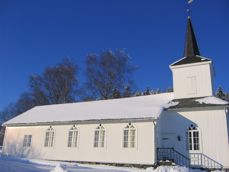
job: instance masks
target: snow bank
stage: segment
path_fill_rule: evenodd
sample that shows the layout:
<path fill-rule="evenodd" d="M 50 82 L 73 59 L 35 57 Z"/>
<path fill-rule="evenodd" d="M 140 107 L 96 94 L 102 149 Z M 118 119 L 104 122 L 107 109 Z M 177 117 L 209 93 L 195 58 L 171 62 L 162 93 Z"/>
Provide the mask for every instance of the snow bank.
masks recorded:
<path fill-rule="evenodd" d="M 160 166 L 156 169 L 151 168 L 143 169 L 139 169 L 131 167 L 121 167 L 104 165 L 82 164 L 66 162 L 53 161 L 41 160 L 22 159 L 20 158 L 4 156 L 0 156 L 0 171 L 3 172 L 208 172 L 204 170 L 192 169 L 188 169 L 184 167 L 178 166 Z M 224 172 L 222 171 L 216 170 L 218 171 L 213 171 L 216 172 Z"/>
<path fill-rule="evenodd" d="M 49 171 L 52 172 L 66 172 L 68 171 L 64 169 L 66 169 L 66 167 L 60 164 L 59 164 L 57 165 L 56 166 L 53 170 Z"/>
<path fill-rule="evenodd" d="M 160 166 L 155 169 L 151 168 L 151 167 L 146 169 L 147 172 L 189 172 L 189 169 L 185 167 L 177 166 Z"/>
<path fill-rule="evenodd" d="M 201 104 L 212 104 L 221 105 L 225 105 L 229 104 L 229 102 L 223 100 L 216 97 L 210 96 L 212 97 L 207 97 L 199 99 L 196 99 L 195 101 Z"/>

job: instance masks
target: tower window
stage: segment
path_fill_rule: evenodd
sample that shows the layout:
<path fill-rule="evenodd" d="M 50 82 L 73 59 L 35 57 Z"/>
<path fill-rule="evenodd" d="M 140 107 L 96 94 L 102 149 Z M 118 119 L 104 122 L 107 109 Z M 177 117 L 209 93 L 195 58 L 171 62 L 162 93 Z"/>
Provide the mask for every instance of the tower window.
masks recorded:
<path fill-rule="evenodd" d="M 187 82 L 188 94 L 193 95 L 197 94 L 197 81 L 196 76 L 190 76 L 192 77 L 187 77 Z"/>

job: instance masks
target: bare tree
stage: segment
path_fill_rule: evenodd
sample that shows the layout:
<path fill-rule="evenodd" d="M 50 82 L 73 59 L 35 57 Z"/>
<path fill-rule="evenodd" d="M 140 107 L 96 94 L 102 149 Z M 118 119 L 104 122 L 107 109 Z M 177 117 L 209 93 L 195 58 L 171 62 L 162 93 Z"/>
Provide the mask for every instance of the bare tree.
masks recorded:
<path fill-rule="evenodd" d="M 77 66 L 70 60 L 66 58 L 63 62 L 53 67 L 48 67 L 44 72 L 42 75 L 34 75 L 30 77 L 30 83 L 31 93 L 34 98 L 35 104 L 41 105 L 46 104 L 56 104 L 73 102 L 75 101 L 76 91 L 78 81 L 76 77 L 77 70 Z"/>
<path fill-rule="evenodd" d="M 132 91 L 130 86 L 126 86 L 124 89 L 123 97 L 130 97 L 134 95 L 134 93 Z"/>
<path fill-rule="evenodd" d="M 9 105 L 4 109 L 0 113 L 0 117 L 3 122 L 28 110 L 35 106 L 39 105 L 54 104 L 74 102 L 76 99 L 76 92 L 78 81 L 76 77 L 77 71 L 77 67 L 75 63 L 68 59 L 64 59 L 62 63 L 58 64 L 53 67 L 48 67 L 42 75 L 32 75 L 29 80 L 29 86 L 30 90 L 22 94 L 16 102 Z"/>
<path fill-rule="evenodd" d="M 16 102 L 17 103 L 12 103 L 8 105 L 8 106 L 3 109 L 4 110 L 0 112 L 0 117 L 2 121 L 3 122 L 8 120 L 15 116 L 16 116 L 28 110 L 29 109 L 30 109 L 35 106 L 34 101 L 30 94 L 31 93 L 23 93 Z"/>
<path fill-rule="evenodd" d="M 15 116 L 16 113 L 15 104 L 12 103 L 10 104 L 6 107 L 3 109 L 4 110 L 0 112 L 1 120 L 1 122 L 7 121 L 8 120 Z"/>
<path fill-rule="evenodd" d="M 112 50 L 107 50 L 98 55 L 94 54 L 92 54 L 87 56 L 86 65 L 86 88 L 89 93 L 90 97 L 94 97 L 94 99 L 98 98 L 102 99 L 106 99 L 113 98 L 113 91 L 115 90 L 123 94 L 126 85 L 130 86 L 129 87 L 133 84 L 132 79 L 132 74 L 135 70 L 136 69 L 131 63 L 130 57 L 127 55 L 125 51 L 121 50 L 111 51 Z"/>

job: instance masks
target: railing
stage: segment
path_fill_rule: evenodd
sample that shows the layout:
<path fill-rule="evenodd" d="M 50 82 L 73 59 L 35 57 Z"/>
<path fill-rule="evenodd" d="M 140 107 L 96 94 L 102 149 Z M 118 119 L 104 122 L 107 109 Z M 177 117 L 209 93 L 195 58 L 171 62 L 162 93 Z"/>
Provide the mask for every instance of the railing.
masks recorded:
<path fill-rule="evenodd" d="M 177 164 L 178 165 L 194 168 L 211 169 L 223 169 L 223 168 L 222 164 L 219 163 L 207 156 L 201 153 L 190 153 L 190 158 L 187 157 L 177 151 L 173 148 L 157 148 L 157 162 L 164 161 L 168 160 Z"/>
<path fill-rule="evenodd" d="M 160 161 L 164 161 L 168 160 L 173 162 L 177 164 L 178 165 L 189 167 L 190 165 L 190 159 L 177 151 L 173 148 L 157 148 L 157 159 L 158 163 Z"/>
<path fill-rule="evenodd" d="M 196 168 L 200 168 L 215 169 L 222 169 L 223 167 L 222 165 L 209 157 L 201 153 L 190 153 L 190 163 L 191 167 Z"/>

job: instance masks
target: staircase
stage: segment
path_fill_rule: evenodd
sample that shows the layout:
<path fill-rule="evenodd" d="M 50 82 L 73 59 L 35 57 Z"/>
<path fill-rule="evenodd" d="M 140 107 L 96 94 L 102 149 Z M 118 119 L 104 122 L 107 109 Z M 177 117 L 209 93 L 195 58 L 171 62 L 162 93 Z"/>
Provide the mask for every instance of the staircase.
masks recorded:
<path fill-rule="evenodd" d="M 184 166 L 188 168 L 190 167 L 190 159 L 177 151 L 173 148 L 157 148 L 157 160 L 158 162 L 162 161 L 166 161 L 166 160 L 176 163 L 177 165 Z"/>
<path fill-rule="evenodd" d="M 211 169 L 223 169 L 223 166 L 219 163 L 215 161 L 209 157 L 201 153 L 190 153 L 190 166 L 191 164 L 192 168 L 196 168 Z"/>
<path fill-rule="evenodd" d="M 177 151 L 173 148 L 157 148 L 157 163 L 160 164 L 165 164 L 165 162 L 172 162 L 178 165 L 187 167 L 188 168 L 194 168 L 212 170 L 219 169 L 223 169 L 223 166 L 219 163 L 207 156 L 201 153 L 190 153 L 190 158 L 187 157 Z"/>

